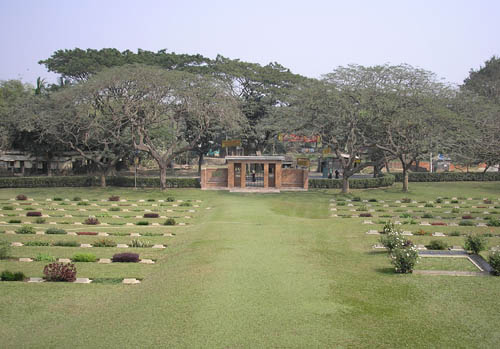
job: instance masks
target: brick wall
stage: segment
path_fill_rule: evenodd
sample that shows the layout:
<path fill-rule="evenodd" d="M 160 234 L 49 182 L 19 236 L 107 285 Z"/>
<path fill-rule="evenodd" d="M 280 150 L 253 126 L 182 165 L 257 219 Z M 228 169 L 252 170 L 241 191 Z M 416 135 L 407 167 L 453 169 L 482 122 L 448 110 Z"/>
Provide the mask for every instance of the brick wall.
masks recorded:
<path fill-rule="evenodd" d="M 281 188 L 301 188 L 308 189 L 308 174 L 307 170 L 299 169 L 291 169 L 285 168 L 281 170 Z"/>
<path fill-rule="evenodd" d="M 226 168 L 212 169 L 206 168 L 202 169 L 201 178 L 201 185 L 202 189 L 209 188 L 228 188 L 228 169 Z"/>

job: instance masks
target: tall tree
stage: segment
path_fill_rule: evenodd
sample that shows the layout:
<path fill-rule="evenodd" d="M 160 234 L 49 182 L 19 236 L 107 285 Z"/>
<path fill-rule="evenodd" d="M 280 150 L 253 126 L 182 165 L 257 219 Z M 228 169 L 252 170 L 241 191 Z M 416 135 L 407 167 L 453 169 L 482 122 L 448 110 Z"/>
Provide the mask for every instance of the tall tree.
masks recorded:
<path fill-rule="evenodd" d="M 39 61 L 39 64 L 44 64 L 49 71 L 60 74 L 62 78 L 74 82 L 86 80 L 91 76 L 107 68 L 121 66 L 131 64 L 140 64 L 157 66 L 169 70 L 178 70 L 195 72 L 199 72 L 204 69 L 210 60 L 198 54 L 194 55 L 182 54 L 178 54 L 164 50 L 160 50 L 156 52 L 138 49 L 137 53 L 127 50 L 122 52 L 113 48 L 105 48 L 100 50 L 90 49 L 84 50 L 77 48 L 69 50 L 59 50 L 53 53 L 49 58 Z"/>
<path fill-rule="evenodd" d="M 358 84 L 371 91 L 372 98 L 369 103 L 369 109 L 373 119 L 372 127 L 367 135 L 372 141 L 372 145 L 400 161 L 403 169 L 403 191 L 408 191 L 408 172 L 411 166 L 418 158 L 432 150 L 440 143 L 440 136 L 450 116 L 448 105 L 449 101 L 453 98 L 454 92 L 449 86 L 437 80 L 436 76 L 431 72 L 404 64 L 395 66 L 385 65 L 381 66 L 367 67 L 356 66 L 352 67 L 361 78 L 355 79 Z"/>
<path fill-rule="evenodd" d="M 98 168 L 101 176 L 101 186 L 106 187 L 106 178 L 115 168 L 117 163 L 133 151 L 131 143 L 130 122 L 124 113 L 123 105 L 111 100 L 119 88 L 113 76 L 105 74 L 95 76 L 88 80 L 67 88 L 53 94 L 44 104 L 40 118 L 43 131 L 42 136 L 53 138 L 59 143 L 76 152 L 83 158 L 89 161 Z"/>
<path fill-rule="evenodd" d="M 349 178 L 366 167 L 374 164 L 365 157 L 369 143 L 365 135 L 364 130 L 370 122 L 370 116 L 366 109 L 366 91 L 348 83 L 351 73 L 342 67 L 329 74 L 320 82 L 312 83 L 306 88 L 297 91 L 297 96 L 288 111 L 283 112 L 293 115 L 294 124 L 290 123 L 295 130 L 307 133 L 311 135 L 321 135 L 323 145 L 330 147 L 342 166 L 343 178 L 342 193 L 349 193 Z"/>
<path fill-rule="evenodd" d="M 273 63 L 263 66 L 238 60 L 233 60 L 219 55 L 209 66 L 211 73 L 226 84 L 232 95 L 239 100 L 241 110 L 246 119 L 242 137 L 243 144 L 247 153 L 263 152 L 277 134 L 283 131 L 276 121 L 277 109 L 288 104 L 288 97 L 293 88 L 308 79 L 293 73 L 288 69 L 277 63 Z"/>

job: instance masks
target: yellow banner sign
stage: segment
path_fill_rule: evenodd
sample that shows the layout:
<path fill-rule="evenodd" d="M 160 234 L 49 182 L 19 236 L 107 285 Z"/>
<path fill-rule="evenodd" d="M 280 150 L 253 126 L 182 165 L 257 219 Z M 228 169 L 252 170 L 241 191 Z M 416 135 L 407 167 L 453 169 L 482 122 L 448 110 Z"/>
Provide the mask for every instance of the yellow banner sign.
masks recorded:
<path fill-rule="evenodd" d="M 223 148 L 228 147 L 236 147 L 241 146 L 241 140 L 239 139 L 235 139 L 231 140 L 223 140 L 222 142 L 222 146 Z"/>
<path fill-rule="evenodd" d="M 297 158 L 297 165 L 303 167 L 309 167 L 310 163 L 309 159 L 307 158 Z"/>

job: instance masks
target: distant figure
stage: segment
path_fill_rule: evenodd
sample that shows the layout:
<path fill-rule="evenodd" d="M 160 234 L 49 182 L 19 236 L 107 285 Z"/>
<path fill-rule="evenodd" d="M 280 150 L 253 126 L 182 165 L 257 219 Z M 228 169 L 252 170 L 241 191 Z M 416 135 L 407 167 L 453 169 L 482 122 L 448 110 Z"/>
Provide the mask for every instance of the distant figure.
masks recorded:
<path fill-rule="evenodd" d="M 328 177 L 328 179 L 332 179 L 332 172 L 329 172 Z"/>
<path fill-rule="evenodd" d="M 339 171 L 337 170 L 335 170 L 335 178 L 338 179 L 339 179 Z"/>
<path fill-rule="evenodd" d="M 255 171 L 252 171 L 252 182 L 256 182 L 256 176 Z"/>

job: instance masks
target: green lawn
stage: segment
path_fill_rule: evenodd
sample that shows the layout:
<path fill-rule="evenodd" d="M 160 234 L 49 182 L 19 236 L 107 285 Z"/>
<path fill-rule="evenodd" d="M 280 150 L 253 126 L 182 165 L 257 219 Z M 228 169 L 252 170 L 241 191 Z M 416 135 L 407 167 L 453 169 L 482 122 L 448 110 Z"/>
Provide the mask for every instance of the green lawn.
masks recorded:
<path fill-rule="evenodd" d="M 100 265 L 96 263 L 77 263 L 78 276 L 91 278 L 136 277 L 144 279 L 140 285 L 0 283 L 0 343 L 2 347 L 131 347 L 237 347 L 399 347 L 497 347 L 500 340 L 498 325 L 500 318 L 500 277 L 462 277 L 395 274 L 385 252 L 371 249 L 379 237 L 365 234 L 368 229 L 379 229 L 381 224 L 363 225 L 364 218 L 330 218 L 330 200 L 339 197 L 337 190 L 310 191 L 305 193 L 247 194 L 194 190 L 169 190 L 166 194 L 156 190 L 100 189 L 73 189 L 0 189 L 0 207 L 14 203 L 8 200 L 21 192 L 40 203 L 47 198 L 80 196 L 106 208 L 112 203 L 99 201 L 113 194 L 135 203 L 140 212 L 107 212 L 111 215 L 141 215 L 145 209 L 159 202 L 135 201 L 141 199 L 164 199 L 170 195 L 178 199 L 203 200 L 190 219 L 184 219 L 185 213 L 173 209 L 191 209 L 183 207 L 154 206 L 162 214 L 180 216 L 187 226 L 119 226 L 43 225 L 39 227 L 61 227 L 72 231 L 129 232 L 175 232 L 175 237 L 152 236 L 143 239 L 168 245 L 165 250 L 135 249 L 144 258 L 157 259 L 156 265 Z M 487 197 L 500 204 L 500 184 L 472 183 L 410 183 L 411 193 L 402 194 L 398 185 L 388 189 L 353 191 L 363 199 L 398 200 L 408 197 L 418 201 L 430 201 L 440 197 L 473 197 L 477 200 Z M 78 252 L 91 252 L 108 259 L 121 248 L 12 247 L 12 254 L 17 257 L 29 257 L 41 252 L 67 258 Z M 490 246 L 500 244 L 500 227 L 447 227 L 422 227 L 430 231 L 474 231 L 494 235 L 487 240 Z M 23 271 L 29 276 L 42 276 L 43 262 L 24 263 L 13 261 L 0 261 L 0 270 Z M 98 237 L 80 236 L 26 236 L 1 234 L 0 239 L 12 241 L 75 239 L 82 243 L 90 243 Z M 464 236 L 444 237 L 450 245 L 463 245 Z M 415 243 L 428 244 L 432 236 L 412 236 Z M 127 243 L 131 236 L 109 236 L 118 243 Z M 142 219 L 122 217 L 115 222 L 134 222 Z M 14 230 L 11 224 L 4 224 L 0 230 Z M 103 217 L 104 222 L 113 222 L 113 218 Z M 403 228 L 417 229 L 421 227 L 409 225 Z"/>
<path fill-rule="evenodd" d="M 417 270 L 434 270 L 457 271 L 468 271 L 479 272 L 480 270 L 470 261 L 466 258 L 439 257 L 427 257 L 419 259 L 419 262 L 415 268 Z"/>

